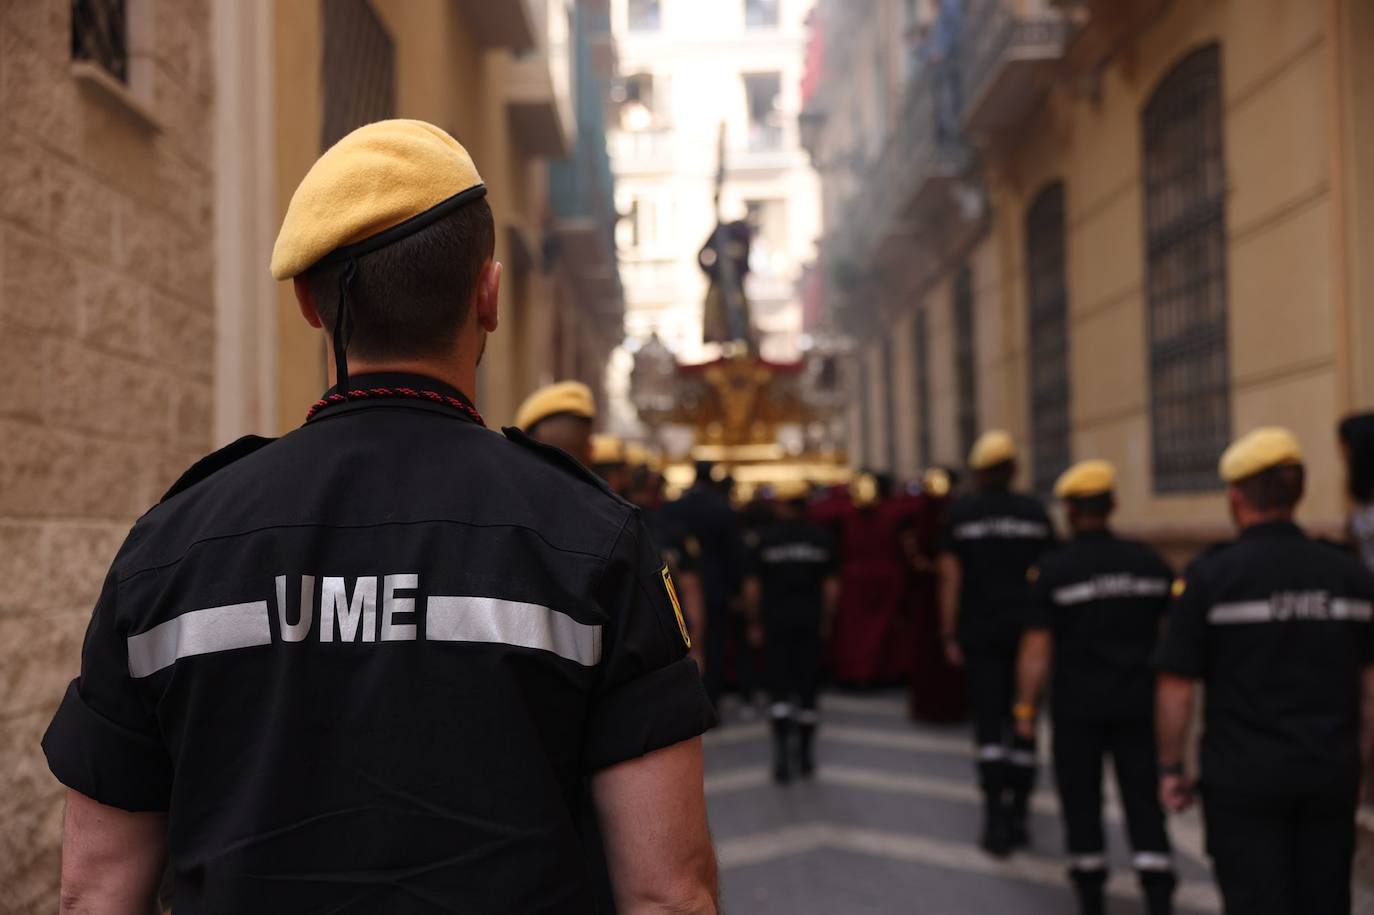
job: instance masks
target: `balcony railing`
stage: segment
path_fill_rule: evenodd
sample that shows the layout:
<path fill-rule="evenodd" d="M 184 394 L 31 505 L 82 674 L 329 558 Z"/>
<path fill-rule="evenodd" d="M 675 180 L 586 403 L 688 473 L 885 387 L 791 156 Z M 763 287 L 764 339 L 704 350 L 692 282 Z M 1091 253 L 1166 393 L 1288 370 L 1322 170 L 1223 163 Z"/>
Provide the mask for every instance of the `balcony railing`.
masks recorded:
<path fill-rule="evenodd" d="M 950 107 L 958 92 L 956 67 L 952 66 L 926 68 L 910 83 L 897 125 L 889 134 L 881 154 L 852 199 L 844 220 L 838 253 L 857 268 L 870 262 L 885 237 L 908 222 L 918 219 L 931 201 L 931 193 L 964 173 L 970 160 L 970 151 L 960 135 Z"/>
<path fill-rule="evenodd" d="M 1024 117 L 1045 91 L 1052 66 L 1064 54 L 1071 24 L 1063 12 L 1035 0 L 966 0 L 962 25 L 961 79 L 964 91 L 963 124 L 970 133 L 981 134 L 1011 127 Z"/>

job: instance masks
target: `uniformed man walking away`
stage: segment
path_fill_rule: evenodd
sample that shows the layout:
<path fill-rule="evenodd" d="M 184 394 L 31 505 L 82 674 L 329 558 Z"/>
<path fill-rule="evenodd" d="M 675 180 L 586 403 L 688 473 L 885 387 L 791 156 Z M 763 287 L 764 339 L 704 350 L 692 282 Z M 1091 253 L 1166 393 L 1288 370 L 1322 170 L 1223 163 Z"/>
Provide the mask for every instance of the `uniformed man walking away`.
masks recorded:
<path fill-rule="evenodd" d="M 63 900 L 72 910 L 119 914 L 149 911 L 164 859 L 171 858 L 177 913 L 323 912 L 583 912 L 595 910 L 597 877 L 585 863 L 575 812 L 589 779 L 619 911 L 715 911 L 714 863 L 704 813 L 699 735 L 712 719 L 658 560 L 636 512 L 571 459 L 512 430 L 487 432 L 470 398 L 486 333 L 496 330 L 500 266 L 492 260 L 494 229 L 481 182 L 464 148 L 442 131 L 419 121 L 386 121 L 360 128 L 324 153 L 291 201 L 273 256 L 273 276 L 293 279 L 303 315 L 327 330 L 338 384 L 312 409 L 304 426 L 275 442 L 243 441 L 197 465 L 135 526 L 109 571 L 85 641 L 81 667 L 43 741 L 50 766 L 69 791 L 64 841 Z"/>
<path fill-rule="evenodd" d="M 1351 909 L 1351 865 L 1355 839 L 1354 814 L 1370 749 L 1374 683 L 1374 580 L 1357 558 L 1308 537 L 1292 520 L 1304 488 L 1304 468 L 1298 443 L 1287 430 L 1270 427 L 1245 435 L 1222 454 L 1220 469 L 1239 539 L 1195 561 L 1176 584 L 1160 656 L 1157 701 L 1161 801 L 1174 812 L 1190 805 L 1192 786 L 1184 774 L 1185 743 L 1197 681 L 1204 683 L 1204 729 L 1201 746 L 1201 795 L 1208 848 L 1228 915 L 1346 915 Z"/>
<path fill-rule="evenodd" d="M 1037 705 L 1052 667 L 1053 762 L 1070 860 L 1070 875 L 1079 898 L 1081 915 L 1102 915 L 1108 870 L 1102 820 L 1103 758 L 1111 755 L 1148 915 L 1168 915 L 1172 910 L 1172 896 L 1176 883 L 1162 809 L 1158 800 L 1153 714 L 1154 659 L 1173 575 L 1166 563 L 1146 545 L 1115 537 L 1108 524 L 1114 505 L 1115 469 L 1108 462 L 1091 459 L 1072 466 L 1056 482 L 1055 493 L 1063 501 L 1073 540 L 1029 570 L 1030 592 L 1018 667 L 1018 699 L 1013 711 L 1017 734 L 1026 741 L 1035 737 Z"/>
<path fill-rule="evenodd" d="M 1017 654 L 1027 596 L 1027 571 L 1053 543 L 1053 530 L 1042 505 L 1036 499 L 1010 491 L 1017 467 L 1014 443 L 1008 434 L 996 429 L 981 436 L 970 451 L 969 465 L 974 477 L 975 491 L 951 504 L 945 519 L 939 559 L 942 636 L 950 663 L 965 668 L 974 721 L 980 783 L 984 796 L 984 821 L 981 844 L 991 855 L 1002 856 L 1029 842 L 1026 822 L 1028 802 L 1034 781 L 1036 761 L 1033 741 L 1013 735 L 1011 715 Z"/>
<path fill-rule="evenodd" d="M 564 381 L 540 388 L 527 397 L 517 411 L 515 425 L 536 441 L 561 449 L 589 467 L 592 462 L 592 439 L 596 410 L 593 394 L 586 385 L 576 381 Z"/>
<path fill-rule="evenodd" d="M 838 546 L 827 530 L 806 520 L 807 504 L 804 498 L 777 503 L 776 520 L 760 529 L 757 543 L 751 550 L 744 587 L 745 603 L 750 625 L 750 642 L 762 645 L 771 709 L 774 750 L 774 779 L 787 784 L 794 768 L 804 778 L 814 774 L 814 740 L 819 721 L 817 702 L 822 646 L 837 610 L 840 586 Z"/>

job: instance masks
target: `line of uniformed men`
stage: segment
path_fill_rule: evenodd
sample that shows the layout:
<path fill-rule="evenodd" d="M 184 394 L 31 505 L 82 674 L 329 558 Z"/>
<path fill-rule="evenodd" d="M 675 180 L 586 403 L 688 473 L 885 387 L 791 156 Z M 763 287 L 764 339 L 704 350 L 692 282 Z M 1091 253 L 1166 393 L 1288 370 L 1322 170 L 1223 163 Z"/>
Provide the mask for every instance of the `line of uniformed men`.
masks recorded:
<path fill-rule="evenodd" d="M 1084 915 L 1104 912 L 1108 865 L 1101 813 L 1104 757 L 1112 759 L 1142 892 L 1150 915 L 1170 913 L 1176 880 L 1164 817 L 1202 799 L 1209 857 L 1230 915 L 1334 915 L 1348 913 L 1357 798 L 1369 758 L 1374 658 L 1374 577 L 1353 555 L 1307 536 L 1292 520 L 1304 486 L 1304 464 L 1297 441 L 1284 429 L 1264 427 L 1232 443 L 1218 466 L 1239 537 L 1200 556 L 1178 578 L 1151 548 L 1113 535 L 1115 471 L 1106 461 L 1085 461 L 1067 470 L 1056 485 L 1072 538 L 1057 548 L 1048 514 L 1036 499 L 1012 491 L 1017 456 L 1010 436 L 997 430 L 981 436 L 968 458 L 976 487 L 949 508 L 940 555 L 943 636 L 950 661 L 964 666 L 974 713 L 979 777 L 985 800 L 982 846 L 999 857 L 1029 843 L 1026 809 L 1035 778 L 1037 714 L 1048 683 L 1053 721 L 1053 767 L 1065 825 L 1071 877 Z M 1205 686 L 1199 780 L 1189 777 L 1184 757 L 1197 684 Z"/>

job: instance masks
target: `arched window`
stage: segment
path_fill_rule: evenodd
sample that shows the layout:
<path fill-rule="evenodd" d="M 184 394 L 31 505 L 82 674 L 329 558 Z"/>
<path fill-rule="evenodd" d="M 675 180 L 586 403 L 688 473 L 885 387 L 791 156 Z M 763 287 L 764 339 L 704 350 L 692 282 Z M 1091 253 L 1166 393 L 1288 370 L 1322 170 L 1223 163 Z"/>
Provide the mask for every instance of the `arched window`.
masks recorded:
<path fill-rule="evenodd" d="M 1033 200 L 1026 215 L 1026 274 L 1028 313 L 1028 355 L 1030 423 L 1034 487 L 1040 494 L 1051 492 L 1056 477 L 1066 468 L 1071 458 L 1070 398 L 1066 272 L 1064 188 L 1060 181 L 1043 189 Z"/>
<path fill-rule="evenodd" d="M 1213 45 L 1189 54 L 1163 79 L 1143 112 L 1146 299 L 1154 488 L 1161 492 L 1199 491 L 1217 486 L 1216 463 L 1230 436 L 1223 119 L 1218 46 Z"/>
<path fill-rule="evenodd" d="M 967 456 L 979 432 L 977 393 L 977 371 L 972 280 L 970 268 L 966 265 L 958 272 L 953 289 L 953 320 L 955 335 L 956 384 L 958 399 L 958 427 L 961 461 Z"/>

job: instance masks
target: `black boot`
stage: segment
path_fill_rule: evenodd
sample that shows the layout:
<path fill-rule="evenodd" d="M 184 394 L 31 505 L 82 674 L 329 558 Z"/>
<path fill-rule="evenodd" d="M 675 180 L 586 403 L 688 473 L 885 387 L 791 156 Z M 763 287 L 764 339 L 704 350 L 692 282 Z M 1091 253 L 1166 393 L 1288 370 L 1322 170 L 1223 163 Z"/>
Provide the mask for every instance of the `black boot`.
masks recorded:
<path fill-rule="evenodd" d="M 1070 870 L 1070 876 L 1079 902 L 1079 915 L 1105 915 L 1105 886 L 1107 875 L 1106 870 Z"/>
<path fill-rule="evenodd" d="M 1173 898 L 1178 880 L 1172 871 L 1159 870 L 1161 871 L 1142 871 L 1138 873 L 1148 915 L 1173 915 Z"/>
<path fill-rule="evenodd" d="M 790 750 L 792 723 L 790 717 L 776 716 L 772 719 L 773 743 L 773 773 L 774 781 L 779 784 L 787 784 L 791 781 Z"/>
<path fill-rule="evenodd" d="M 814 774 L 815 769 L 813 749 L 815 735 L 817 727 L 815 723 L 803 721 L 796 725 L 799 737 L 799 745 L 798 770 L 801 777 L 808 778 Z"/>
<path fill-rule="evenodd" d="M 984 817 L 980 846 L 989 854 L 999 858 L 1007 856 L 1011 850 L 1006 801 L 1006 764 L 1002 759 L 985 759 L 978 764 L 980 786 L 984 796 Z"/>
<path fill-rule="evenodd" d="M 1014 738 L 1008 766 L 1009 799 L 1008 806 L 1009 837 L 1013 848 L 1026 848 L 1030 843 L 1028 824 L 1029 801 L 1033 790 L 1036 771 L 1036 741 L 1019 738 Z"/>

